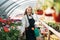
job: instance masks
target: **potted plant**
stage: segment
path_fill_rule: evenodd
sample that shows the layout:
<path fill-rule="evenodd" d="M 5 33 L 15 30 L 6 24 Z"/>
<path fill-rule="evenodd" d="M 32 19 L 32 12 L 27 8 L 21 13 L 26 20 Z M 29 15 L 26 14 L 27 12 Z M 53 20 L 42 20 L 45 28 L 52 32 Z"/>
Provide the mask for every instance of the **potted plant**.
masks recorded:
<path fill-rule="evenodd" d="M 53 13 L 54 20 L 57 22 L 60 22 L 60 0 L 54 0 L 55 7 L 56 11 L 57 12 Z"/>
<path fill-rule="evenodd" d="M 53 5 L 53 0 L 46 0 L 44 5 L 45 5 L 44 15 L 48 17 L 52 17 L 53 10 L 51 8 Z"/>
<path fill-rule="evenodd" d="M 38 15 L 42 15 L 43 14 L 43 10 L 39 9 L 37 9 L 37 13 Z"/>
<path fill-rule="evenodd" d="M 52 7 L 48 7 L 44 12 L 45 16 L 52 16 L 52 15 L 54 11 L 53 9 L 52 11 Z"/>

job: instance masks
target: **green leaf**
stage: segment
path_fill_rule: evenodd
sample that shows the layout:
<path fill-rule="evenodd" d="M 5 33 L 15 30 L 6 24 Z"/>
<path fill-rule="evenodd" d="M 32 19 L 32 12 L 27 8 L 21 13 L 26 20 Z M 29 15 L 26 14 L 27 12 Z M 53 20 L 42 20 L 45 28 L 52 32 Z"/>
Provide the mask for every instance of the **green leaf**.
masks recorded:
<path fill-rule="evenodd" d="M 6 40 L 10 40 L 12 39 L 8 36 L 7 35 Z"/>

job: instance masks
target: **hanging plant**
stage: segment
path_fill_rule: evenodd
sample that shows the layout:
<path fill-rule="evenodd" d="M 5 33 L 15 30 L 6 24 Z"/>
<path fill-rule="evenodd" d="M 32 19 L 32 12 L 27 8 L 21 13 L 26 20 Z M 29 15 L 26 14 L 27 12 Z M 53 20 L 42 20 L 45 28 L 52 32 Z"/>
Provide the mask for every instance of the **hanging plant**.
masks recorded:
<path fill-rule="evenodd" d="M 37 9 L 37 13 L 38 15 L 42 15 L 43 14 L 43 10 Z"/>

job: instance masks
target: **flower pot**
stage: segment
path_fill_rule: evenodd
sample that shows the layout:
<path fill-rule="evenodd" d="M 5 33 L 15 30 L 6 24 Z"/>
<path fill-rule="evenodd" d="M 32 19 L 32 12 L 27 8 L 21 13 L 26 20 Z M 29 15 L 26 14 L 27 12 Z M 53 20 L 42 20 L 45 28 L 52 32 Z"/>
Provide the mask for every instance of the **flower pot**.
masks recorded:
<path fill-rule="evenodd" d="M 45 16 L 52 16 L 52 13 L 46 14 L 45 12 Z"/>
<path fill-rule="evenodd" d="M 53 13 L 53 17 L 55 21 L 56 22 L 60 22 L 60 12 L 57 16 L 56 13 Z"/>
<path fill-rule="evenodd" d="M 45 13 L 44 12 L 45 16 L 52 16 L 52 14 L 56 11 L 54 10 L 49 7 L 44 11 Z"/>
<path fill-rule="evenodd" d="M 42 15 L 43 14 L 43 10 L 39 10 L 38 8 L 37 13 L 38 15 Z"/>

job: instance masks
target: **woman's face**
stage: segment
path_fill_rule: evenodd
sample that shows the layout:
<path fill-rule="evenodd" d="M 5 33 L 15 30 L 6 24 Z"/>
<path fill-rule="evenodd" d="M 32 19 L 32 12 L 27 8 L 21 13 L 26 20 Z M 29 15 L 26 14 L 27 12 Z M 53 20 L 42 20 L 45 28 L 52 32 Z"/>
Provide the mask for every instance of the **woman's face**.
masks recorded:
<path fill-rule="evenodd" d="M 28 15 L 32 14 L 32 8 L 27 8 L 27 13 Z"/>

